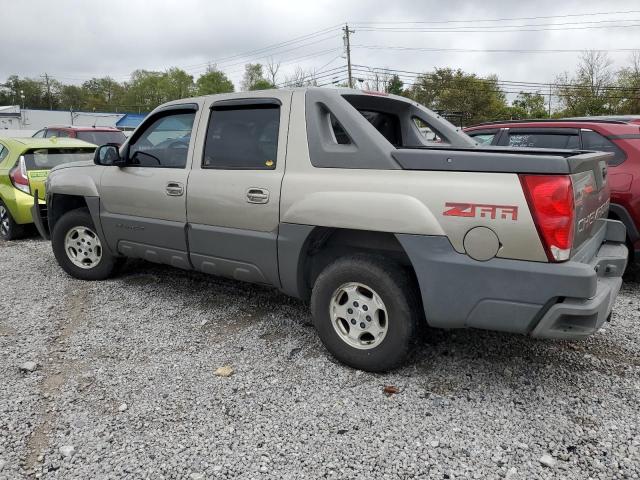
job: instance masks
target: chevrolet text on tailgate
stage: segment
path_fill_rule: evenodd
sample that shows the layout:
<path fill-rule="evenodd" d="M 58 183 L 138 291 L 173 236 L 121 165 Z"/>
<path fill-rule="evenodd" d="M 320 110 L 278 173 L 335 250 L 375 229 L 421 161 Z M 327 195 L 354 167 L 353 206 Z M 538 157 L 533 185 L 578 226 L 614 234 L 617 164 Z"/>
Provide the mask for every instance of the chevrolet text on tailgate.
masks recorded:
<path fill-rule="evenodd" d="M 578 339 L 594 333 L 610 315 L 627 261 L 624 225 L 607 218 L 609 195 L 606 154 L 580 151 L 484 149 L 439 116 L 406 98 L 355 91 L 311 88 L 216 95 L 171 102 L 155 109 L 120 148 L 106 144 L 97 150 L 93 164 L 59 166 L 49 174 L 46 209 L 34 204 L 34 214 L 41 233 L 51 235 L 53 252 L 62 269 L 78 279 L 99 280 L 111 276 L 124 257 L 136 258 L 272 286 L 310 303 L 315 326 L 328 351 L 348 365 L 373 372 L 400 366 L 408 354 L 420 323 L 443 328 L 475 327 L 550 338 Z"/>

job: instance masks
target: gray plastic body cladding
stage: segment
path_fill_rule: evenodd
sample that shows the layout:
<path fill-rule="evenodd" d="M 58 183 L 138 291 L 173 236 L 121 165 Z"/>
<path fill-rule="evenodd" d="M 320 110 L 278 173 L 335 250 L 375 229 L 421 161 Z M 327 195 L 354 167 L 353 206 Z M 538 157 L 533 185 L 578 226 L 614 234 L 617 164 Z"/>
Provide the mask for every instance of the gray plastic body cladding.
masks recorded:
<path fill-rule="evenodd" d="M 400 234 L 396 235 L 409 257 L 416 272 L 422 296 L 427 321 L 431 326 L 446 328 L 473 327 L 521 333 L 529 333 L 540 311 L 553 299 L 559 297 L 588 298 L 595 295 L 597 283 L 596 274 L 590 265 L 574 262 L 555 264 L 494 258 L 485 262 L 476 261 L 455 251 L 446 237 Z"/>
<path fill-rule="evenodd" d="M 232 278 L 243 281 L 279 286 L 277 248 L 277 232 L 264 232 L 241 229 L 194 224 L 190 224 L 188 230 L 188 239 L 191 261 L 195 269 L 210 274 Z"/>
<path fill-rule="evenodd" d="M 279 228 L 278 245 L 278 253 L 279 273 L 281 285 L 280 289 L 288 295 L 298 298 L 306 298 L 308 293 L 305 290 L 302 279 L 302 273 L 304 262 L 304 258 L 301 254 L 311 233 L 315 226 L 286 223 L 281 223 Z"/>
<path fill-rule="evenodd" d="M 186 251 L 173 250 L 152 245 L 138 243 L 125 240 L 121 240 L 118 244 L 118 252 L 129 258 L 138 258 L 146 260 L 150 262 L 164 264 L 187 270 L 191 270 L 191 265 Z"/>
<path fill-rule="evenodd" d="M 129 255 L 120 251 L 120 242 L 124 241 L 139 245 L 144 245 L 150 248 L 157 247 L 161 249 L 167 249 L 187 253 L 187 248 L 185 230 L 185 224 L 181 222 L 118 214 L 102 211 L 100 217 L 102 227 L 108 246 L 114 251 Z"/>

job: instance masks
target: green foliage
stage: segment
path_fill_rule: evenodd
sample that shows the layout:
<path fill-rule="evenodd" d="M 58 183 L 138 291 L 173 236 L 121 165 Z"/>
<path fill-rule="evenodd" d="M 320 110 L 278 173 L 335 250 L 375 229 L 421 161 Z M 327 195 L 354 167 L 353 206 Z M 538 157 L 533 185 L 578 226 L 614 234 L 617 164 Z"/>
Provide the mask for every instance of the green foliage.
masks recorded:
<path fill-rule="evenodd" d="M 386 87 L 386 92 L 392 94 L 399 95 L 403 95 L 404 91 L 403 90 L 403 85 L 404 85 L 402 81 L 398 75 L 393 75 L 389 80 Z"/>
<path fill-rule="evenodd" d="M 234 91 L 234 85 L 223 72 L 210 68 L 206 73 L 199 77 L 196 83 L 196 91 L 198 95 L 205 95 L 223 93 L 229 93 Z"/>
<path fill-rule="evenodd" d="M 262 64 L 256 63 L 258 64 L 246 64 L 242 82 L 242 90 L 248 91 L 255 90 L 260 90 L 276 88 L 275 85 L 264 77 L 263 68 Z"/>
<path fill-rule="evenodd" d="M 511 110 L 511 119 L 519 119 L 544 118 L 548 117 L 548 112 L 547 105 L 545 105 L 545 97 L 539 93 L 520 92 L 517 97 L 512 103 Z"/>
<path fill-rule="evenodd" d="M 446 113 L 463 113 L 465 124 L 472 124 L 502 118 L 509 113 L 505 95 L 499 87 L 497 77 L 493 76 L 486 79 L 482 79 L 473 74 L 466 73 L 461 70 L 455 70 L 448 68 L 436 68 L 433 73 L 425 74 L 419 77 L 411 88 L 405 93 L 416 101 L 434 110 Z"/>

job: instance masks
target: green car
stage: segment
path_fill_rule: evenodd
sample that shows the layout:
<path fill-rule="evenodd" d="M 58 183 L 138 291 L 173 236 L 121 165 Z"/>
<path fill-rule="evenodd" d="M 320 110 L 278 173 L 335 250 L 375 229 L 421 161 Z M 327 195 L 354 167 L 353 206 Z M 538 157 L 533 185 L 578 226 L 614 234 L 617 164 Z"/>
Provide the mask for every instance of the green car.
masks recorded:
<path fill-rule="evenodd" d="M 50 170 L 57 165 L 72 162 L 92 160 L 95 149 L 95 145 L 75 139 L 55 138 L 6 138 L 0 137 L 0 239 L 7 240 L 13 240 L 19 238 L 24 233 L 26 225 L 33 223 L 31 208 L 35 202 L 34 196 L 36 192 L 39 198 L 39 203 L 44 204 L 45 181 Z"/>

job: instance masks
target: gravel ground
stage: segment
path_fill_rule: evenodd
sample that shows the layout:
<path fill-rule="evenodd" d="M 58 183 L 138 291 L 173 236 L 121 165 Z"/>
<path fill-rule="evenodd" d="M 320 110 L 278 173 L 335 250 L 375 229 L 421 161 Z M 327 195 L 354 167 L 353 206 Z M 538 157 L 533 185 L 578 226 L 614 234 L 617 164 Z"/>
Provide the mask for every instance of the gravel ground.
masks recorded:
<path fill-rule="evenodd" d="M 335 363 L 326 353 L 313 331 L 306 306 L 273 290 L 137 262 L 129 263 L 119 278 L 94 284 L 69 278 L 56 265 L 48 243 L 33 239 L 0 244 L 0 379 L 0 479 L 33 478 L 95 479 L 107 478 L 443 478 L 639 478 L 640 469 L 640 275 L 630 275 L 618 300 L 611 325 L 583 342 L 551 342 L 480 331 L 430 331 L 408 366 L 387 375 L 361 373 Z M 213 374 L 221 366 L 232 366 L 234 374 L 225 378 Z M 38 364 L 34 372 L 21 369 L 29 360 Z M 388 396 L 382 390 L 392 384 L 400 392 Z"/>

